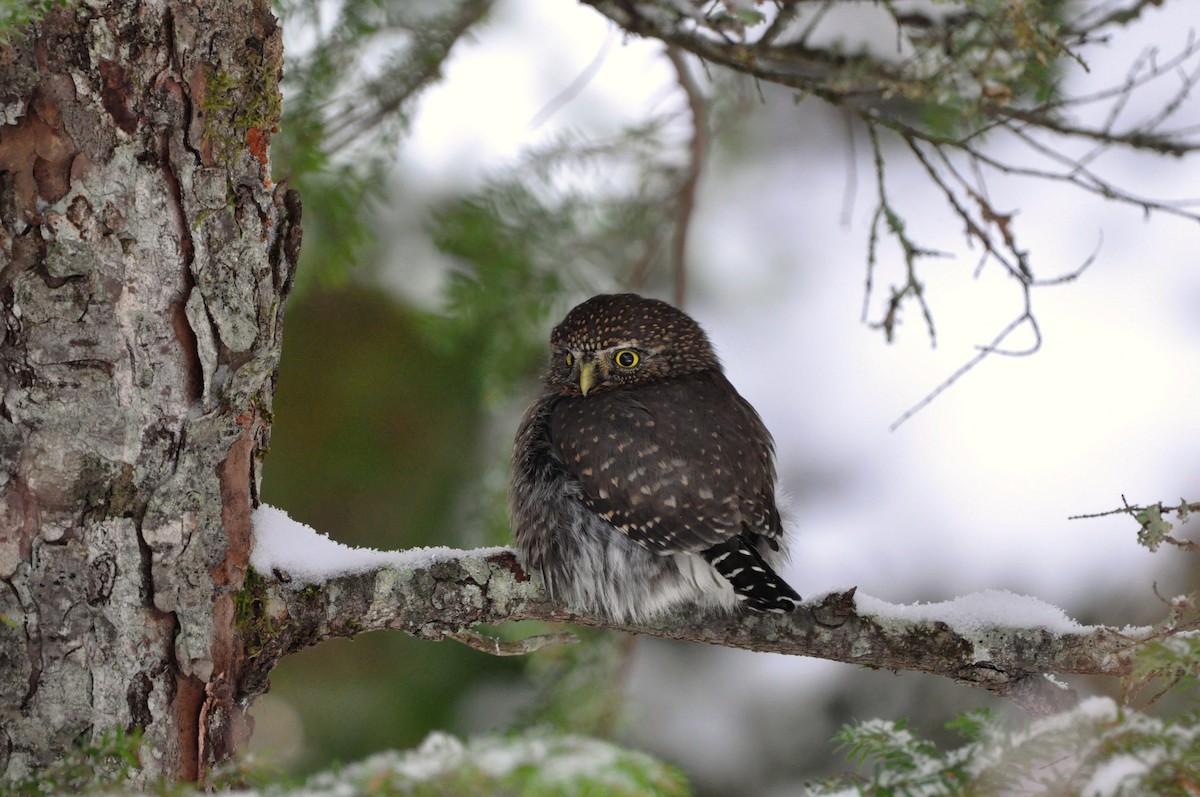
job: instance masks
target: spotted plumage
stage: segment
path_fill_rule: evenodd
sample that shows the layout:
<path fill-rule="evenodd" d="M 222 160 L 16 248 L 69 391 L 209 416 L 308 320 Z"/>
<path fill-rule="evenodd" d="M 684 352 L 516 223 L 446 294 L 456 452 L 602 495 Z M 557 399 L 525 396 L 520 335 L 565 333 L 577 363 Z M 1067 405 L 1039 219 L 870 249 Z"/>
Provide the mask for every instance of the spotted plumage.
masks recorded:
<path fill-rule="evenodd" d="M 647 619 L 677 604 L 692 603 L 729 609 L 742 603 L 758 611 L 791 611 L 801 599 L 774 571 L 785 557 L 784 533 L 776 504 L 773 441 L 758 415 L 726 379 L 705 333 L 692 318 L 664 302 L 629 294 L 595 296 L 571 310 L 550 336 L 551 357 L 541 397 L 527 410 L 516 439 L 510 489 L 510 506 L 516 547 L 528 565 L 540 572 L 550 591 L 576 609 L 623 621 Z"/>

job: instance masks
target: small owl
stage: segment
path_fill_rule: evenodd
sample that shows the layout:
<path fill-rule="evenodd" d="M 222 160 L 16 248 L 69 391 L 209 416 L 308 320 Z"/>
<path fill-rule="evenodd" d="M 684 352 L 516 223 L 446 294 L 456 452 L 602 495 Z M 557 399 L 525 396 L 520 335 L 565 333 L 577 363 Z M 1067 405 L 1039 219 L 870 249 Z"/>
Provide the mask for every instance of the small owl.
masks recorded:
<path fill-rule="evenodd" d="M 526 565 L 540 572 L 551 595 L 564 600 L 570 608 L 621 622 L 644 620 L 685 602 L 729 610 L 741 604 L 758 611 L 790 612 L 802 598 L 774 572 L 786 557 L 784 533 L 776 503 L 773 440 L 758 415 L 727 379 L 704 331 L 692 318 L 667 303 L 630 294 L 598 295 L 573 308 L 550 334 L 551 357 L 542 395 L 525 413 L 515 441 L 509 497 L 515 546 Z"/>

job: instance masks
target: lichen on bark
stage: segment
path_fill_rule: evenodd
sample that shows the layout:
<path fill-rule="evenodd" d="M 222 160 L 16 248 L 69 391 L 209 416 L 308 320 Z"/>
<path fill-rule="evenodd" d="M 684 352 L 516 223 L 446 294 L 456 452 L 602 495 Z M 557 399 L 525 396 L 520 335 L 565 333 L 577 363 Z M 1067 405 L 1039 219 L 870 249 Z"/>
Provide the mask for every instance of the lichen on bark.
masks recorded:
<path fill-rule="evenodd" d="M 241 588 L 250 549 L 250 509 L 257 496 L 259 461 L 267 441 L 284 303 L 298 246 L 298 201 L 269 180 L 266 145 L 277 121 L 281 39 L 268 3 L 258 0 L 171 1 L 165 2 L 84 2 L 59 8 L 0 48 L 0 314 L 4 324 L 0 362 L 0 680 L 0 779 L 16 778 L 47 764 L 78 739 L 117 727 L 144 732 L 143 777 L 193 778 L 231 754 L 241 719 L 233 698 L 244 668 L 232 596 Z M 260 103 L 254 132 L 229 130 L 219 158 L 211 142 L 223 121 L 204 118 L 207 75 L 222 74 L 255 86 Z"/>

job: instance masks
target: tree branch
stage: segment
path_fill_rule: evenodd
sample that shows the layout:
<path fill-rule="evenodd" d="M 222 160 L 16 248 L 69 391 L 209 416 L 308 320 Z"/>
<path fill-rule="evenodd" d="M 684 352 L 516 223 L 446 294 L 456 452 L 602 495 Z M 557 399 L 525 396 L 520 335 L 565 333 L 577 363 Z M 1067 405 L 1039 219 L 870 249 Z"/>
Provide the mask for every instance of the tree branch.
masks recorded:
<path fill-rule="evenodd" d="M 987 180 L 1053 182 L 1149 213 L 1160 212 L 1200 222 L 1197 199 L 1139 195 L 1124 177 L 1108 178 L 1098 159 L 1112 152 L 1138 152 L 1163 158 L 1183 158 L 1200 151 L 1200 127 L 1181 117 L 1200 82 L 1200 39 L 1193 35 L 1165 58 L 1152 46 L 1133 59 L 1123 79 L 1113 84 L 1096 75 L 1084 90 L 1074 89 L 1067 68 L 1075 64 L 1086 73 L 1088 59 L 1107 58 L 1108 26 L 1129 24 L 1162 0 L 1134 0 L 1101 4 L 1065 23 L 1035 4 L 986 4 L 929 15 L 883 2 L 859 12 L 889 18 L 895 29 L 897 52 L 852 50 L 838 43 L 816 46 L 812 35 L 838 0 L 807 4 L 763 3 L 732 13 L 728 4 L 655 0 L 583 0 L 628 33 L 665 42 L 671 52 L 683 51 L 756 80 L 813 95 L 865 123 L 873 147 L 880 200 L 871 224 L 865 304 L 869 307 L 884 232 L 902 249 L 905 278 L 891 290 L 879 321 L 864 320 L 892 341 L 901 308 L 915 299 L 933 339 L 933 313 L 927 303 L 917 261 L 936 253 L 904 228 L 902 210 L 889 202 L 883 189 L 883 131 L 905 144 L 932 187 L 964 225 L 966 245 L 984 247 L 980 263 L 995 259 L 1020 285 L 1024 307 L 1000 338 L 1020 327 L 1030 327 L 1037 339 L 1028 354 L 1041 343 L 1030 300 L 1030 289 L 1059 281 L 1036 278 L 1030 253 L 1017 247 L 1016 208 L 1003 212 L 988 200 Z M 1005 353 L 996 341 L 918 404 L 918 410 L 989 353 Z M 1166 93 L 1148 113 L 1131 101 L 1156 91 Z"/>
<path fill-rule="evenodd" d="M 1065 709 L 1075 703 L 1075 694 L 1043 676 L 1049 673 L 1125 676 L 1130 673 L 1137 644 L 1178 630 L 1178 618 L 1163 626 L 1121 631 L 1101 626 L 1072 626 L 1064 617 L 1059 631 L 1044 627 L 1010 627 L 981 620 L 962 621 L 962 609 L 935 618 L 943 606 L 921 606 L 920 620 L 910 611 L 856 594 L 855 588 L 811 601 L 792 615 L 743 614 L 727 615 L 679 611 L 643 625 L 620 624 L 574 613 L 545 595 L 539 582 L 522 569 L 515 555 L 509 550 L 458 551 L 443 549 L 435 554 L 392 555 L 391 563 L 310 583 L 278 570 L 250 577 L 238 600 L 239 620 L 252 655 L 244 700 L 265 691 L 267 674 L 281 657 L 328 639 L 352 636 L 371 630 L 392 629 L 431 641 L 468 636 L 473 648 L 488 649 L 470 629 L 519 619 L 571 623 L 671 639 L 834 660 L 872 668 L 932 673 L 997 693 L 1038 716 Z M 1043 612 L 1052 608 L 1031 599 L 1023 599 Z M 506 643 L 495 647 L 505 653 L 520 649 Z"/>
<path fill-rule="evenodd" d="M 675 304 L 680 307 L 685 306 L 688 265 L 686 254 L 688 235 L 695 206 L 695 199 L 703 166 L 709 146 L 707 102 L 702 91 L 689 70 L 685 57 L 679 49 L 669 45 L 664 52 L 675 72 L 677 81 L 685 95 L 691 118 L 692 132 L 688 164 L 678 195 L 675 228 L 672 250 L 674 281 L 673 295 Z"/>

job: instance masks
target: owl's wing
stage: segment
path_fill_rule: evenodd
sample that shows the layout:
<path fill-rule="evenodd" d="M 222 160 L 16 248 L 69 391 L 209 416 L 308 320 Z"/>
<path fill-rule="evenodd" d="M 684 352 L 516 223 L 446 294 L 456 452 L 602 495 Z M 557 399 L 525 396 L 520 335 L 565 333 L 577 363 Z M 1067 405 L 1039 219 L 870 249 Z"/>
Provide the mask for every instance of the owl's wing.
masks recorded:
<path fill-rule="evenodd" d="M 579 483 L 582 502 L 616 528 L 655 552 L 702 551 L 748 531 L 776 541 L 783 533 L 774 498 L 775 476 L 772 439 L 755 411 L 717 371 L 659 383 L 579 397 L 565 397 L 556 404 L 550 419 L 551 438 L 565 468 Z"/>

